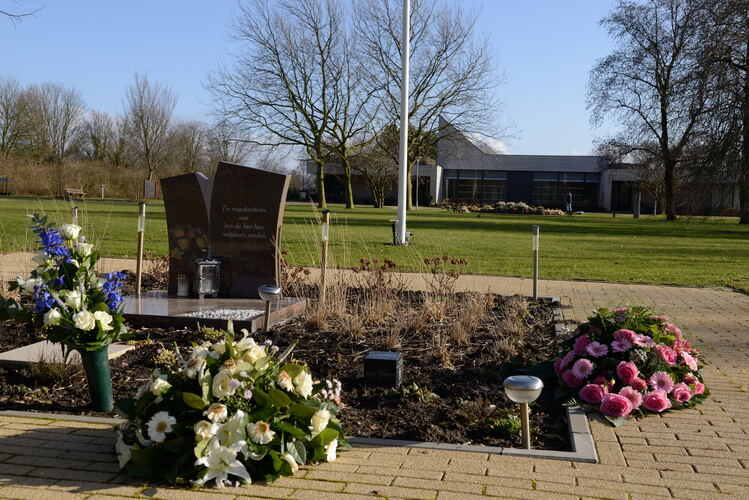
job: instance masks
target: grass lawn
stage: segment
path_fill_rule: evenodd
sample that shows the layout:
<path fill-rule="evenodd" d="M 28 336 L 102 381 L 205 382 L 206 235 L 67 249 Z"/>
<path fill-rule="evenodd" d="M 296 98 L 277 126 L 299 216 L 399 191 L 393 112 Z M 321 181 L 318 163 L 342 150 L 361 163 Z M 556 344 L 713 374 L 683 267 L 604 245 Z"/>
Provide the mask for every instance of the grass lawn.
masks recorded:
<path fill-rule="evenodd" d="M 668 222 L 662 217 L 644 216 L 640 220 L 607 214 L 555 217 L 482 214 L 457 214 L 434 208 L 423 208 L 408 215 L 408 228 L 415 233 L 413 244 L 407 247 L 388 246 L 392 236 L 388 220 L 396 217 L 395 208 L 377 209 L 363 208 L 347 211 L 341 206 L 332 206 L 331 263 L 343 267 L 356 266 L 360 258 L 391 257 L 402 271 L 424 271 L 423 258 L 444 255 L 469 259 L 469 273 L 511 276 L 532 276 L 531 224 L 541 225 L 540 269 L 542 279 L 577 279 L 699 286 L 730 286 L 749 293 L 749 227 L 736 225 L 736 218 Z M 105 257 L 134 257 L 137 204 L 133 202 L 77 202 L 81 210 L 80 222 L 92 241 L 100 243 Z M 69 222 L 70 204 L 60 200 L 0 199 L 0 252 L 34 250 L 33 235 L 26 232 L 27 213 L 44 212 L 57 222 Z M 319 228 L 315 221 L 316 211 L 311 205 L 286 205 L 282 242 L 291 263 L 315 266 L 319 260 Z M 148 206 L 145 249 L 158 253 L 167 252 L 164 206 L 157 202 Z"/>

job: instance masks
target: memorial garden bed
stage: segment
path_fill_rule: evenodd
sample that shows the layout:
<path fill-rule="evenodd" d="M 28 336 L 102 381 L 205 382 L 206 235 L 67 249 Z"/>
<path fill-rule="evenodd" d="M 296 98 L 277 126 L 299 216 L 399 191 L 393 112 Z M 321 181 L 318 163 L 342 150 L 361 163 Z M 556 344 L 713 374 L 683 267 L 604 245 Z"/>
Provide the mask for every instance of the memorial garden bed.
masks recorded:
<path fill-rule="evenodd" d="M 282 348 L 297 341 L 292 360 L 308 365 L 316 378 L 340 380 L 344 407 L 339 417 L 348 435 L 463 444 L 467 443 L 509 447 L 520 445 L 518 410 L 504 395 L 500 381 L 516 367 L 550 359 L 558 351 L 550 302 L 519 297 L 449 293 L 436 287 L 433 292 L 407 292 L 397 287 L 387 292 L 376 287 L 332 287 L 324 308 L 312 306 L 304 316 L 276 327 L 266 336 Z M 33 368 L 0 368 L 0 408 L 96 415 L 87 408 L 88 396 L 83 371 L 74 367 L 64 369 L 43 363 Z M 222 333 L 213 330 L 133 329 L 135 349 L 111 361 L 115 399 L 132 397 L 155 368 L 173 362 L 175 345 L 186 358 L 193 343 L 218 340 Z M 552 391 L 546 391 L 532 409 L 535 448 L 569 450 L 564 410 L 554 400 Z M 396 350 L 403 353 L 405 361 L 403 384 L 399 390 L 366 386 L 363 381 L 363 358 L 372 350 Z M 6 321 L 0 324 L 0 352 L 39 340 L 38 331 Z M 267 338 L 259 332 L 253 336 L 260 342 Z"/>

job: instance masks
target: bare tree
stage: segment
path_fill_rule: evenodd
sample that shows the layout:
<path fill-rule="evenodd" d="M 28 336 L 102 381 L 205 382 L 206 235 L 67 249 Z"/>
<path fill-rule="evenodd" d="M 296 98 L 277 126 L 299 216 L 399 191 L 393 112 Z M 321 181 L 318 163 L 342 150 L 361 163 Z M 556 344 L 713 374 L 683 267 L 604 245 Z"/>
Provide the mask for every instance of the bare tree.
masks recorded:
<path fill-rule="evenodd" d="M 701 121 L 711 109 L 710 86 L 710 64 L 703 51 L 706 22 L 704 2 L 696 0 L 647 0 L 643 2 L 619 0 L 618 4 L 601 23 L 618 44 L 613 53 L 598 61 L 591 71 L 588 94 L 588 106 L 593 124 L 598 125 L 608 118 L 615 119 L 621 124 L 621 133 L 609 142 L 618 146 L 622 155 L 639 151 L 648 154 L 662 164 L 666 216 L 670 220 L 675 220 L 676 169 L 685 161 L 689 144 L 699 139 Z"/>
<path fill-rule="evenodd" d="M 252 148 L 252 144 L 245 140 L 241 131 L 235 124 L 225 120 L 220 120 L 211 127 L 207 135 L 207 143 L 209 162 L 212 166 L 217 164 L 220 160 L 232 163 L 241 163 L 246 160 Z"/>
<path fill-rule="evenodd" d="M 28 115 L 29 111 L 29 102 L 27 93 L 20 86 L 17 80 L 11 77 L 0 79 L 0 157 L 7 159 L 11 153 L 17 149 L 23 140 L 31 132 L 31 122 Z"/>
<path fill-rule="evenodd" d="M 43 7 L 27 12 L 11 12 L 4 9 L 0 9 L 0 15 L 4 16 L 10 20 L 14 24 L 20 22 L 25 18 L 33 15 L 40 11 Z"/>
<path fill-rule="evenodd" d="M 207 149 L 207 131 L 204 124 L 194 120 L 178 122 L 173 131 L 173 143 L 180 170 L 188 172 L 197 172 L 207 161 L 206 155 Z"/>
<path fill-rule="evenodd" d="M 712 120 L 709 130 L 715 135 L 710 144 L 712 152 L 717 150 L 720 159 L 717 163 L 717 169 L 724 168 L 731 176 L 738 179 L 740 217 L 739 224 L 749 224 L 749 0 L 717 0 L 708 4 L 712 30 L 709 42 L 711 56 L 720 69 L 714 73 L 722 99 L 711 116 Z"/>
<path fill-rule="evenodd" d="M 346 208 L 354 208 L 351 169 L 351 157 L 371 142 L 374 138 L 372 119 L 377 113 L 374 97 L 379 89 L 368 85 L 365 69 L 367 62 L 360 57 L 358 44 L 359 38 L 352 31 L 341 34 L 344 38 L 339 51 L 334 59 L 336 79 L 333 80 L 333 103 L 329 127 L 328 148 L 334 157 L 340 161 L 344 175 Z"/>
<path fill-rule="evenodd" d="M 369 187 L 374 208 L 383 208 L 385 201 L 385 197 L 397 183 L 398 173 L 397 153 L 398 149 L 398 136 L 394 135 L 394 140 L 390 140 L 388 145 L 381 139 L 370 143 L 356 152 L 353 158 L 354 169 L 360 173 Z M 395 149 L 395 158 L 391 152 Z M 395 127 L 391 129 L 398 131 Z"/>
<path fill-rule="evenodd" d="M 436 146 L 433 142 L 441 126 L 440 117 L 464 132 L 495 137 L 502 136 L 497 121 L 501 106 L 494 91 L 502 81 L 502 76 L 497 73 L 494 54 L 485 38 L 480 40 L 475 33 L 476 14 L 468 14 L 459 6 L 442 1 L 414 0 L 411 12 L 410 65 L 409 128 L 414 134 L 409 134 L 408 155 L 408 208 L 411 209 L 411 169 L 417 157 L 425 155 L 425 149 Z M 382 108 L 380 126 L 399 122 L 400 113 L 402 1 L 398 0 L 359 0 L 356 6 L 356 25 L 363 40 L 363 46 L 368 62 L 369 88 L 377 89 Z"/>
<path fill-rule="evenodd" d="M 58 83 L 49 82 L 38 86 L 34 85 L 29 88 L 30 105 L 36 142 L 43 157 L 54 162 L 57 166 L 58 176 L 58 194 L 63 194 L 65 185 L 64 162 L 70 152 L 82 121 L 85 110 L 85 104 L 79 92 L 72 88 L 67 88 Z"/>
<path fill-rule="evenodd" d="M 135 83 L 126 90 L 125 113 L 129 134 L 136 144 L 139 156 L 148 173 L 147 179 L 152 180 L 156 169 L 164 163 L 170 137 L 170 126 L 174 109 L 177 99 L 169 87 L 157 82 L 150 82 L 146 75 L 135 74 Z"/>
<path fill-rule="evenodd" d="M 116 137 L 116 122 L 108 113 L 95 110 L 90 110 L 82 124 L 80 131 L 80 143 L 81 153 L 86 157 L 92 160 L 99 161 L 104 161 L 111 158 L 113 148 Z"/>
<path fill-rule="evenodd" d="M 243 126 L 255 143 L 273 146 L 301 146 L 317 166 L 318 206 L 326 207 L 324 184 L 324 168 L 327 151 L 325 137 L 328 131 L 333 100 L 332 82 L 338 78 L 331 63 L 341 41 L 342 26 L 341 7 L 338 0 L 280 0 L 272 6 L 265 0 L 255 0 L 240 6 L 241 12 L 232 25 L 233 39 L 244 46 L 244 52 L 236 55 L 233 67 L 220 69 L 210 76 L 208 87 L 216 99 L 218 110 L 224 118 Z"/>

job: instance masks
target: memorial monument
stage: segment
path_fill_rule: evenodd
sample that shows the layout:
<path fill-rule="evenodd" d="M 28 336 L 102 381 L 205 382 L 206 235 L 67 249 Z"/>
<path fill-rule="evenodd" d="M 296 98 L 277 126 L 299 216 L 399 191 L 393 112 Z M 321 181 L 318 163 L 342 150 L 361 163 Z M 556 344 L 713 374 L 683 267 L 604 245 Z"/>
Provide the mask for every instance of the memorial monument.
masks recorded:
<path fill-rule="evenodd" d="M 280 285 L 280 257 L 279 244 L 286 196 L 290 177 L 286 175 L 220 161 L 214 176 L 209 178 L 198 172 L 160 179 L 166 215 L 169 246 L 169 280 L 166 298 L 129 299 L 126 304 L 126 316 L 129 321 L 149 326 L 162 326 L 165 315 L 173 327 L 199 322 L 210 327 L 215 315 L 201 316 L 202 312 L 239 310 L 257 302 L 251 311 L 264 309 L 262 301 L 245 299 L 259 299 L 258 287 L 262 285 Z M 285 298 L 280 300 L 271 317 L 272 322 L 297 314 L 304 308 L 304 300 Z M 232 317 L 237 327 L 249 327 L 236 314 Z M 252 330 L 261 324 L 262 317 L 252 317 Z M 225 318 L 219 326 L 225 326 Z"/>

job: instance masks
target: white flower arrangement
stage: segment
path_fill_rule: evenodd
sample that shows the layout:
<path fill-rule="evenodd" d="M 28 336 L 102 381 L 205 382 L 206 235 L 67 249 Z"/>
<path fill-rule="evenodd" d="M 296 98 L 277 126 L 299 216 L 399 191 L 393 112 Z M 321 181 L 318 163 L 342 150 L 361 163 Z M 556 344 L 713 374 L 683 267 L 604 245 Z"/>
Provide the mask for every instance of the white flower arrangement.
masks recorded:
<path fill-rule="evenodd" d="M 282 475 L 292 475 L 304 464 L 335 460 L 339 445 L 347 447 L 344 434 L 336 418 L 340 407 L 320 392 L 326 389 L 326 382 L 316 383 L 304 366 L 284 362 L 291 349 L 277 356 L 278 348 L 269 343 L 258 344 L 244 331 L 244 338 L 234 342 L 230 328 L 224 341 L 196 345 L 187 359 L 180 361 L 180 367 L 169 373 L 157 370 L 134 399 L 119 401 L 118 408 L 130 418 L 118 430 L 122 437 L 117 446 L 121 467 L 128 474 L 149 479 L 201 485 L 213 481 L 218 488 L 239 482 L 250 483 L 253 479 L 272 480 Z"/>

